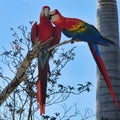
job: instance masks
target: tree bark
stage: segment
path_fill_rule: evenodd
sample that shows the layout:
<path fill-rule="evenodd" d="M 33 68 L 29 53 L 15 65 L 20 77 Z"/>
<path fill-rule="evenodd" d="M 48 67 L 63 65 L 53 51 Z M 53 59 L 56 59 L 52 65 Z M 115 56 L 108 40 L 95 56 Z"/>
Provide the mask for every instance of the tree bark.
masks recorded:
<path fill-rule="evenodd" d="M 119 101 L 120 101 L 120 89 L 119 64 L 120 64 L 119 57 L 119 37 L 118 20 L 118 16 L 117 5 L 116 0 L 98 0 L 97 17 L 97 26 L 99 30 L 102 35 L 103 36 L 115 42 L 115 46 L 106 47 L 100 46 L 99 46 L 102 56 L 104 62 L 106 66 L 107 71 L 112 85 L 116 95 Z M 97 71 L 97 82 L 96 105 L 96 120 L 120 120 L 120 107 L 116 107 L 116 106 L 112 98 L 103 78 L 98 69 Z"/>

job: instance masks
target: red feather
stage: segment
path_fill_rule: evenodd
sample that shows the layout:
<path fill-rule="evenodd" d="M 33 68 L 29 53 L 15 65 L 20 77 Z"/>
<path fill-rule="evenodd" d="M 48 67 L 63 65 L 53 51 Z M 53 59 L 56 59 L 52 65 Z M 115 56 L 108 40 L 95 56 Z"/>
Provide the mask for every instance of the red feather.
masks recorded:
<path fill-rule="evenodd" d="M 87 42 L 89 46 L 93 56 L 99 68 L 100 72 L 101 72 L 110 91 L 110 93 L 112 96 L 114 100 L 116 105 L 118 106 L 119 104 L 114 92 L 108 75 L 103 61 L 100 55 L 99 51 L 97 47 L 97 44 L 108 46 L 111 44 L 112 45 L 114 45 L 114 42 L 103 37 L 99 32 L 94 26 L 87 23 L 79 19 L 75 18 L 70 18 L 62 16 L 60 12 L 58 10 L 54 10 L 54 11 L 49 13 L 51 16 L 52 14 L 52 20 L 53 24 L 57 26 L 62 30 L 63 34 L 70 38 L 75 39 L 82 41 L 83 41 Z"/>
<path fill-rule="evenodd" d="M 35 22 L 32 27 L 31 30 L 31 40 L 34 45 L 37 41 L 36 41 L 38 37 L 38 26 L 36 22 Z"/>
<path fill-rule="evenodd" d="M 47 82 L 47 74 L 49 71 L 49 67 L 48 60 L 45 65 L 45 66 L 43 70 L 39 64 L 38 67 L 39 71 L 37 72 L 39 72 L 38 76 L 37 89 L 37 100 L 40 106 L 40 113 L 41 115 L 45 113 L 45 106 L 46 96 Z"/>
<path fill-rule="evenodd" d="M 55 45 L 59 43 L 60 42 L 61 34 L 61 29 L 57 26 L 55 26 L 54 29 L 54 39 L 55 39 L 53 43 Z"/>
<path fill-rule="evenodd" d="M 48 6 L 44 6 L 42 9 L 40 16 L 40 22 L 39 24 L 35 23 L 32 27 L 31 39 L 33 44 L 35 44 L 36 40 L 37 37 L 38 39 L 41 43 L 45 43 L 45 45 L 43 45 L 43 50 L 45 50 L 49 48 L 54 45 L 59 43 L 61 35 L 61 31 L 52 25 L 48 17 L 45 17 L 41 14 L 43 14 L 43 10 L 46 8 L 50 8 Z M 41 62 L 40 57 L 38 57 L 38 73 L 37 90 L 37 100 L 39 104 L 40 108 L 40 115 L 41 115 L 45 113 L 45 106 L 46 98 L 47 82 L 47 74 L 49 71 L 49 59 L 50 55 L 47 59 L 46 57 L 45 60 L 45 65 L 41 66 L 43 65 L 39 62 Z M 43 56 L 41 54 L 41 58 L 42 57 L 44 58 L 44 55 Z M 49 39 L 54 38 L 51 40 Z M 46 55 L 44 52 L 43 54 L 45 54 Z"/>
<path fill-rule="evenodd" d="M 116 106 L 119 106 L 119 104 L 116 96 L 115 95 L 114 91 L 110 82 L 110 80 L 106 70 L 106 68 L 102 59 L 99 53 L 98 54 L 99 51 L 95 49 L 94 45 L 96 44 L 92 45 L 94 44 L 88 43 L 90 49 L 95 60 L 100 71 L 104 78 L 108 88 L 109 88 L 109 90 L 115 102 Z M 97 48 L 97 45 L 96 46 Z"/>

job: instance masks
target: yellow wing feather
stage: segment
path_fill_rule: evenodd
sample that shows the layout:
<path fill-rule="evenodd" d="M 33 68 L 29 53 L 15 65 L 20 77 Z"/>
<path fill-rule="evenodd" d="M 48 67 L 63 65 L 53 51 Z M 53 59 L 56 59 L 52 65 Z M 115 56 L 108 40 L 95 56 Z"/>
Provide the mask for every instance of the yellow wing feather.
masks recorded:
<path fill-rule="evenodd" d="M 68 30 L 72 31 L 76 31 L 78 33 L 84 32 L 87 28 L 84 24 L 86 23 L 83 22 L 79 22 L 78 24 L 72 25 L 72 27 Z"/>

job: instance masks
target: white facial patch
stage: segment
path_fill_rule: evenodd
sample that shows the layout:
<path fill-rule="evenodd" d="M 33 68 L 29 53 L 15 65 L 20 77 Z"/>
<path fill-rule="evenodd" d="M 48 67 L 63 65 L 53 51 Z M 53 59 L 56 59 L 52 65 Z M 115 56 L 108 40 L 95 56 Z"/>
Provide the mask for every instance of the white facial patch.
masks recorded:
<path fill-rule="evenodd" d="M 44 16 L 48 16 L 49 14 L 49 10 L 50 9 L 46 8 L 44 10 Z"/>
<path fill-rule="evenodd" d="M 43 8 L 41 14 L 43 16 L 44 16 L 48 17 L 49 13 L 49 9 L 47 8 Z"/>
<path fill-rule="evenodd" d="M 59 20 L 59 16 L 57 15 L 53 15 L 52 17 L 52 21 L 55 22 L 55 21 Z"/>

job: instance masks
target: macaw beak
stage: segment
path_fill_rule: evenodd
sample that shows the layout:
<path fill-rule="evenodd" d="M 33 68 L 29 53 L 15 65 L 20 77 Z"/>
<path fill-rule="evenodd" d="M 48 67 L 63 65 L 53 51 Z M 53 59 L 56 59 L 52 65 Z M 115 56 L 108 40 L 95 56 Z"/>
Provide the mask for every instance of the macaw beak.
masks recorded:
<path fill-rule="evenodd" d="M 55 9 L 54 11 L 50 11 L 49 14 L 51 16 L 55 15 L 56 11 L 55 13 Z"/>
<path fill-rule="evenodd" d="M 51 20 L 52 16 L 54 16 L 56 14 L 55 9 L 54 11 L 50 11 L 49 13 L 49 17 Z"/>

